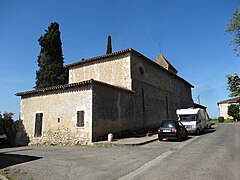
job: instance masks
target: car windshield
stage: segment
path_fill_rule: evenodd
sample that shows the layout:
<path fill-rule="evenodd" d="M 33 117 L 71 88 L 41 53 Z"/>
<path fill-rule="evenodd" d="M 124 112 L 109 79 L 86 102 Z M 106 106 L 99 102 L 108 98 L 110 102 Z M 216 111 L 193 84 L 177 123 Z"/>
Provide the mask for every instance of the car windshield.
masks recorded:
<path fill-rule="evenodd" d="M 197 119 L 197 115 L 180 115 L 179 118 L 180 116 L 180 121 L 196 121 Z"/>
<path fill-rule="evenodd" d="M 161 127 L 166 128 L 170 128 L 174 127 L 174 122 L 172 122 L 166 121 L 168 122 L 163 122 L 161 123 Z"/>

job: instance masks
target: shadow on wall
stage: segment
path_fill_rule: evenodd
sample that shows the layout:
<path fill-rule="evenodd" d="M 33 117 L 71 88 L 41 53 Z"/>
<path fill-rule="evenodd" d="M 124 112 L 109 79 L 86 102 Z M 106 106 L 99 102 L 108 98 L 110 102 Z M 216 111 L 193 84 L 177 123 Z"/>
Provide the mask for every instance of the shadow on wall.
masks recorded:
<path fill-rule="evenodd" d="M 27 146 L 29 143 L 30 142 L 29 137 L 26 132 L 25 128 L 22 122 L 22 120 L 20 120 L 19 125 L 19 129 L 15 136 L 15 140 L 13 145 L 16 146 Z"/>

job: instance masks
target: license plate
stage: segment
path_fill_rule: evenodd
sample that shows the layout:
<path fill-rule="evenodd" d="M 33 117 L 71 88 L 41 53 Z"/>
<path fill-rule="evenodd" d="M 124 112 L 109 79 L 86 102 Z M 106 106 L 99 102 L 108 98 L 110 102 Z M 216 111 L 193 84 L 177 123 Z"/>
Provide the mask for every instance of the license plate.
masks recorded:
<path fill-rule="evenodd" d="M 163 130 L 163 132 L 171 132 L 171 130 Z"/>

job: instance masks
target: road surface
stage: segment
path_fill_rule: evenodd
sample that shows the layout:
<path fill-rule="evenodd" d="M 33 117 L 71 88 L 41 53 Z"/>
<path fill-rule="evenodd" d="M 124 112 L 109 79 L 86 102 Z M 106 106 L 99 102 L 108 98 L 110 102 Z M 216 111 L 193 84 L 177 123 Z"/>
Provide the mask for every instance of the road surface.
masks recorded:
<path fill-rule="evenodd" d="M 162 179 L 166 180 L 171 179 L 198 180 L 216 180 L 240 180 L 240 123 L 234 123 L 232 124 L 219 124 L 215 131 L 210 132 L 200 136 L 191 136 L 188 140 L 180 142 L 172 141 L 165 141 L 161 142 L 157 141 L 141 146 L 133 147 L 86 147 L 82 146 L 70 147 L 28 147 L 0 149 L 0 169 L 6 169 L 11 172 L 25 172 L 13 177 L 22 178 L 22 174 L 27 174 L 35 180 L 46 179 L 113 179 Z"/>

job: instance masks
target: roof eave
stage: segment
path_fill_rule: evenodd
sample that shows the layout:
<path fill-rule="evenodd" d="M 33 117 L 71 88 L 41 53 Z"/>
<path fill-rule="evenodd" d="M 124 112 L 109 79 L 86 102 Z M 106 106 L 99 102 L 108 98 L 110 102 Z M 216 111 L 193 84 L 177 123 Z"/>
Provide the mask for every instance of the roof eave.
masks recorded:
<path fill-rule="evenodd" d="M 53 92 L 58 90 L 62 90 L 71 88 L 78 87 L 86 85 L 95 84 L 93 83 L 114 88 L 131 93 L 135 93 L 135 92 L 129 89 L 123 87 L 117 86 L 116 86 L 103 82 L 92 79 L 89 80 L 75 83 L 74 83 L 62 85 L 50 87 L 34 90 L 29 91 L 21 92 L 14 94 L 17 96 L 23 96 L 35 94 L 39 94 L 49 92 Z"/>

